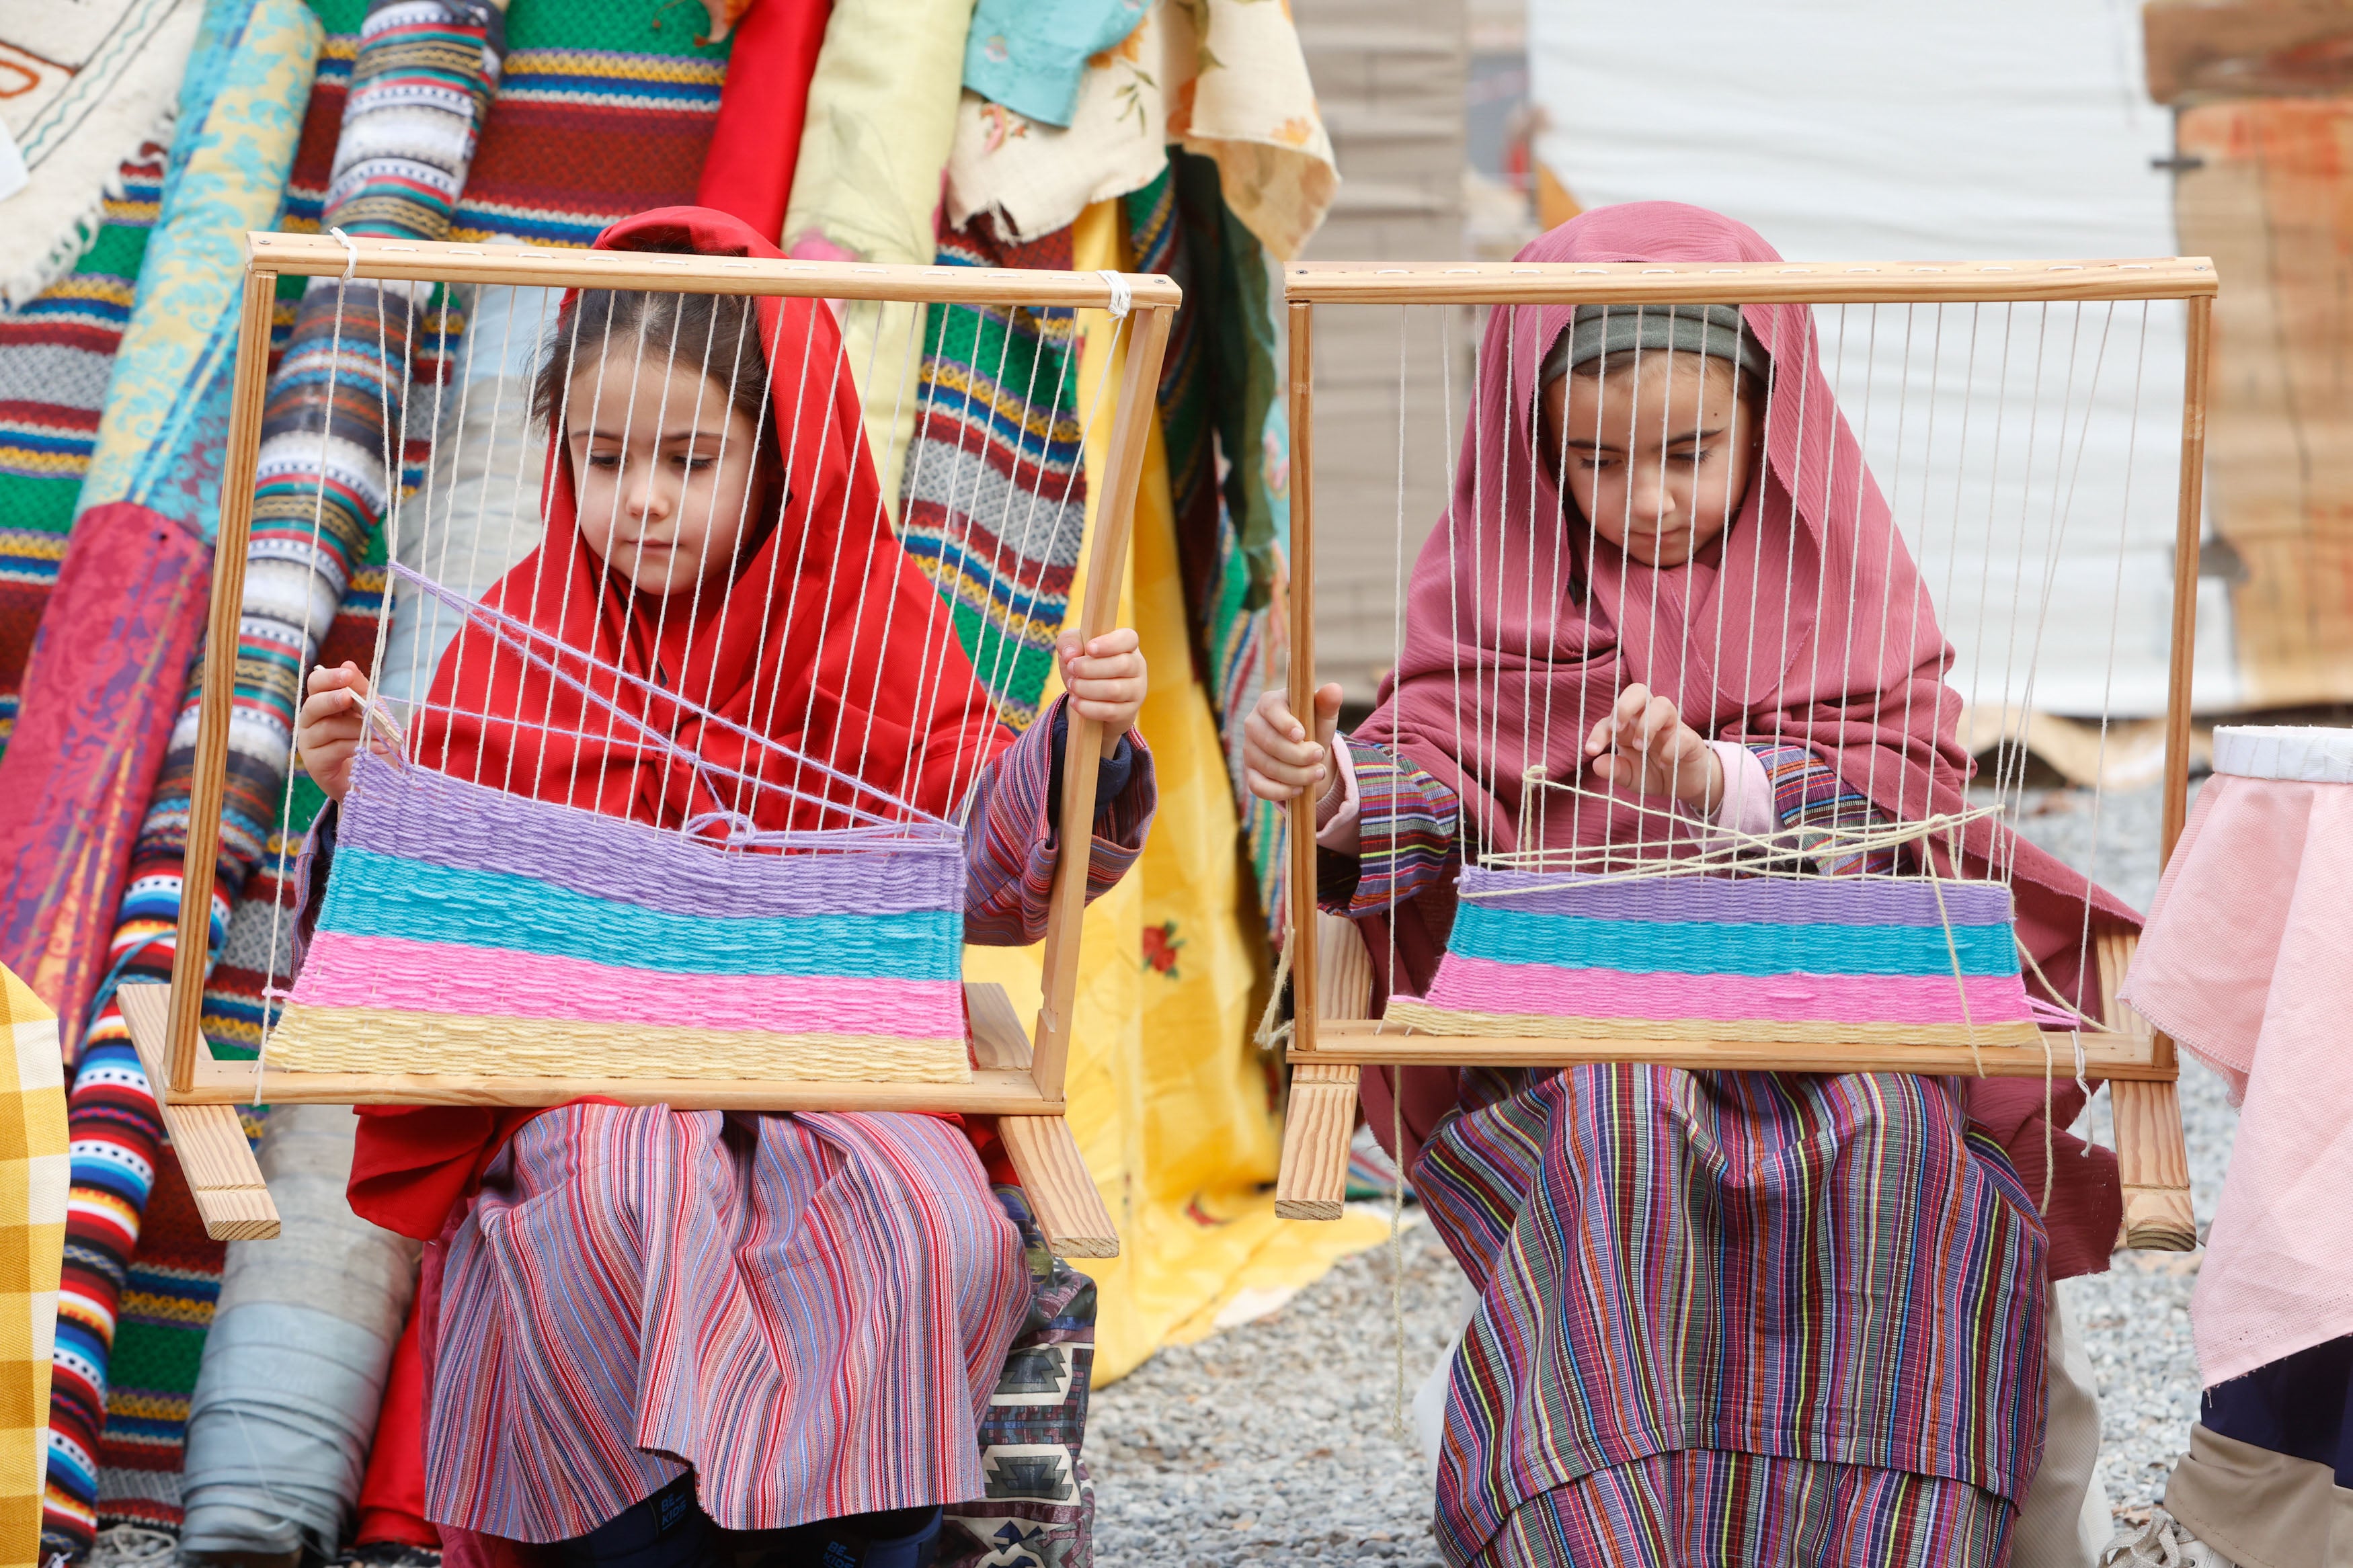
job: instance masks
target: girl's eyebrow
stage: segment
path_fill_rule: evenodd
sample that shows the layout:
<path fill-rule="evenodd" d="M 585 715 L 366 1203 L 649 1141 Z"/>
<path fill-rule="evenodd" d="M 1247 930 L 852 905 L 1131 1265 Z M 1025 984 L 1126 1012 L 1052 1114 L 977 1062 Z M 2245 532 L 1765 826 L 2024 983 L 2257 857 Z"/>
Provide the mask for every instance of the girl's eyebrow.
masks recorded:
<path fill-rule="evenodd" d="M 1711 440 L 1723 433 L 1723 426 L 1704 429 L 1696 429 L 1670 437 L 1665 444 L 1671 446 L 1687 442 Z M 1592 439 L 1572 437 L 1565 443 L 1567 447 L 1577 449 L 1617 452 L 1622 449 L 1618 444 Z"/>
<path fill-rule="evenodd" d="M 722 439 L 725 433 L 719 430 L 692 427 L 686 429 L 666 432 L 657 438 L 657 445 L 701 440 L 707 441 Z M 571 439 L 621 441 L 625 439 L 625 432 L 596 429 L 581 430 L 575 429 L 571 434 Z"/>

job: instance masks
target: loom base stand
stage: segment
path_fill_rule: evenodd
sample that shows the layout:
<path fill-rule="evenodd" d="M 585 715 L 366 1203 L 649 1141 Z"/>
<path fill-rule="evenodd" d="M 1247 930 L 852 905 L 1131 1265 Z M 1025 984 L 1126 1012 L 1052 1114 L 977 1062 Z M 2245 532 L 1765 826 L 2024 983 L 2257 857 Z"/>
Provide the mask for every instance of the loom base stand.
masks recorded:
<path fill-rule="evenodd" d="M 170 987 L 157 983 L 132 983 L 120 985 L 116 998 L 142 1068 L 154 1093 L 164 1126 L 208 1237 L 216 1240 L 274 1239 L 280 1235 L 280 1220 L 235 1107 L 230 1104 L 191 1104 L 174 1101 L 165 1095 Z"/>
<path fill-rule="evenodd" d="M 1324 1061 L 1320 1051 L 1314 1060 L 1294 1054 L 1274 1207 L 1279 1217 L 1319 1221 L 1337 1220 L 1344 1211 L 1350 1143 L 1356 1125 L 1360 1072 L 1358 1065 Z M 1322 1024 L 1370 1018 L 1373 982 L 1369 955 L 1356 925 L 1343 917 L 1316 912 L 1318 1019 Z"/>
<path fill-rule="evenodd" d="M 171 987 L 148 983 L 121 986 L 119 1003 L 210 1234 L 217 1239 L 267 1238 L 279 1235 L 279 1221 L 234 1108 L 253 1103 L 552 1106 L 591 1095 L 627 1104 L 666 1104 L 677 1109 L 945 1112 L 997 1115 L 1007 1152 L 1050 1246 L 1065 1257 L 1108 1258 L 1118 1254 L 1118 1237 L 1063 1115 L 1064 1100 L 1043 1094 L 1032 1078 L 1030 1045 L 1002 987 L 976 984 L 966 987 L 976 1066 L 970 1083 L 582 1079 L 400 1073 L 305 1073 L 199 1056 L 190 1089 L 175 1094 L 166 1089 Z"/>

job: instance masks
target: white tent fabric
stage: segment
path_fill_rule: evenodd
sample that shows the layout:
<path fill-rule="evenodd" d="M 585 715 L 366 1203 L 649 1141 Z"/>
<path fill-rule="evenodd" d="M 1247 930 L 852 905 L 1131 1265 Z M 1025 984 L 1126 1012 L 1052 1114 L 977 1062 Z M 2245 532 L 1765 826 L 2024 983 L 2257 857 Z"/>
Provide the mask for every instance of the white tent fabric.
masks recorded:
<path fill-rule="evenodd" d="M 1586 207 L 1651 198 L 1694 202 L 1747 222 L 1792 261 L 2151 257 L 2175 252 L 2170 178 L 2150 163 L 2170 152 L 2169 118 L 2144 92 L 2137 7 L 2122 0 L 1988 0 L 1971 6 L 1892 5 L 1862 0 L 1663 0 L 1634 8 L 1590 0 L 1531 0 L 1531 93 L 1549 121 L 1537 152 Z M 2163 304 L 2143 307 L 1825 308 L 1820 318 L 1833 380 L 1962 654 L 1953 681 L 1976 707 L 2011 705 L 2084 717 L 2147 715 L 2163 710 L 2180 408 L 2181 306 Z M 2234 698 L 2226 600 L 2212 584 L 2200 595 L 2198 705 L 2225 709 Z"/>

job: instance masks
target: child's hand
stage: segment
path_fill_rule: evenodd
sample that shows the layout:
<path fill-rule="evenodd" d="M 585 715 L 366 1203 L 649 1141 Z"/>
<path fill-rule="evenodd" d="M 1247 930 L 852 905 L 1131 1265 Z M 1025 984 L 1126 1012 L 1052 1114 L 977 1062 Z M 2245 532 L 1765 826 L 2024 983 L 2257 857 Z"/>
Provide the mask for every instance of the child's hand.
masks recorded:
<path fill-rule="evenodd" d="M 1115 753 L 1122 739 L 1134 725 L 1148 689 L 1148 672 L 1135 630 L 1120 627 L 1082 644 L 1078 632 L 1065 631 L 1057 638 L 1056 652 L 1062 679 L 1071 700 L 1071 710 L 1078 715 L 1102 724 L 1101 754 L 1106 760 Z"/>
<path fill-rule="evenodd" d="M 1342 687 L 1327 683 L 1314 693 L 1314 738 L 1311 742 L 1305 729 L 1292 711 L 1286 691 L 1274 688 L 1264 692 L 1245 720 L 1243 754 L 1246 785 L 1257 797 L 1276 803 L 1289 801 L 1311 785 L 1318 786 L 1319 798 L 1337 779 L 1336 764 L 1330 754 L 1342 698 Z"/>
<path fill-rule="evenodd" d="M 1673 701 L 1636 682 L 1622 691 L 1611 712 L 1595 723 L 1584 746 L 1597 776 L 1639 794 L 1671 795 L 1690 809 L 1704 815 L 1713 812 L 1721 800 L 1725 784 L 1722 765 L 1703 737 L 1682 721 Z"/>
<path fill-rule="evenodd" d="M 316 667 L 308 677 L 306 698 L 298 715 L 296 733 L 297 751 L 307 772 L 331 799 L 341 802 L 349 789 L 353 763 L 364 730 L 363 705 L 369 693 L 369 683 L 354 664 L 347 660 L 339 668 Z M 380 753 L 386 748 L 380 736 L 370 742 Z"/>

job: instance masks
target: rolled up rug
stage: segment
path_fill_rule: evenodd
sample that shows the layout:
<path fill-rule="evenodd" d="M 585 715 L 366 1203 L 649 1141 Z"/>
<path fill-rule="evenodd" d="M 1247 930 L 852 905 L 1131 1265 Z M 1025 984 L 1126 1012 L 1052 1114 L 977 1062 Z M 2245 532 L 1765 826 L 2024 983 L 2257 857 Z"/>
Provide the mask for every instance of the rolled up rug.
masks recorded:
<path fill-rule="evenodd" d="M 226 1553 L 282 1555 L 306 1548 L 332 1556 L 356 1509 L 389 1369 L 414 1290 L 418 1245 L 354 1216 L 345 1198 L 357 1118 L 348 1106 L 275 1107 L 258 1156 L 283 1225 L 277 1240 L 232 1243 L 189 1415 L 182 1484 L 184 1562 Z"/>

